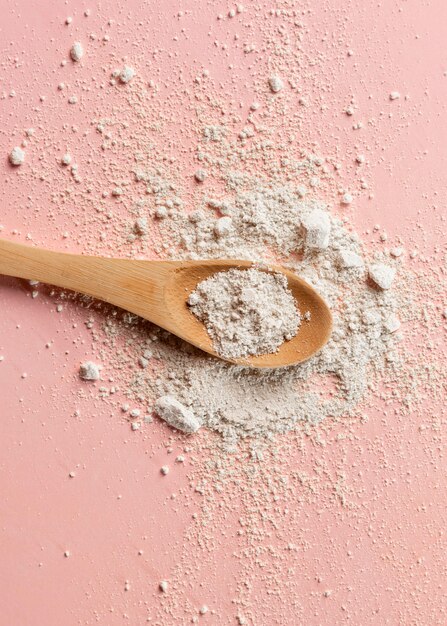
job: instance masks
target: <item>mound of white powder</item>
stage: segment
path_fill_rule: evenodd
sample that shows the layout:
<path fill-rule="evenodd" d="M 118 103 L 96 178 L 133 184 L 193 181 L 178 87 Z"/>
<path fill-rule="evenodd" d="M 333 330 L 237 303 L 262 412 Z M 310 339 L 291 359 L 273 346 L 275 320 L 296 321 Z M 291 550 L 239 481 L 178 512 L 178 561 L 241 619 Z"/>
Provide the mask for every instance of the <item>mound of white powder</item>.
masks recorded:
<path fill-rule="evenodd" d="M 286 276 L 279 273 L 270 273 L 254 268 L 246 270 L 233 269 L 217 273 L 199 284 L 188 300 L 189 307 L 196 317 L 204 323 L 218 354 L 226 358 L 234 359 L 277 352 L 283 342 L 289 340 L 296 335 L 300 322 L 300 317 L 294 297 L 288 288 Z"/>
<path fill-rule="evenodd" d="M 138 170 L 137 185 L 152 189 L 152 198 L 139 206 L 140 214 L 148 217 L 161 232 L 160 256 L 175 258 L 242 258 L 267 264 L 279 261 L 313 286 L 329 305 L 335 322 L 331 338 L 321 351 L 304 363 L 275 370 L 262 370 L 229 364 L 209 356 L 166 332 L 147 323 L 140 324 L 137 319 L 107 320 L 107 336 L 111 348 L 122 333 L 131 333 L 132 342 L 118 352 L 116 368 L 135 371 L 127 390 L 129 398 L 138 398 L 157 413 L 155 404 L 158 398 L 168 396 L 178 402 L 204 426 L 221 434 L 227 450 L 234 450 L 239 439 L 249 437 L 255 440 L 318 423 L 325 418 L 352 415 L 381 370 L 395 367 L 398 359 L 396 351 L 399 301 L 394 288 L 383 289 L 371 282 L 368 270 L 373 264 L 382 263 L 395 270 L 401 262 L 385 252 L 371 256 L 365 254 L 358 235 L 352 232 L 319 201 L 302 197 L 302 180 L 295 185 L 283 181 L 231 173 L 228 178 L 227 193 L 223 199 L 204 197 L 193 212 L 188 213 L 182 209 L 182 192 L 164 171 Z M 148 349 L 163 368 L 155 374 L 138 366 L 138 359 Z M 223 216 L 231 218 L 231 229 L 223 236 L 216 233 L 216 224 Z M 163 220 L 158 217 L 159 208 L 165 208 Z"/>
<path fill-rule="evenodd" d="M 109 177 L 129 204 L 129 214 L 118 243 L 126 256 L 170 259 L 244 259 L 265 265 L 281 264 L 303 278 L 322 296 L 331 310 L 334 322 L 332 335 L 322 350 L 304 363 L 274 370 L 259 370 L 233 365 L 210 356 L 157 327 L 128 314 L 108 315 L 102 336 L 96 333 L 97 341 L 104 341 L 104 352 L 98 355 L 122 378 L 121 387 L 131 402 L 139 402 L 144 410 L 170 422 L 171 414 L 156 404 L 158 399 L 169 397 L 169 408 L 175 407 L 175 417 L 193 416 L 201 426 L 221 434 L 227 451 L 235 449 L 239 440 L 247 437 L 255 441 L 295 429 L 306 429 L 328 417 L 335 419 L 357 414 L 359 404 L 367 393 L 375 389 L 385 369 L 391 377 L 399 368 L 399 318 L 406 319 L 412 304 L 402 298 L 401 258 L 384 246 L 369 254 L 339 206 L 339 202 L 324 190 L 325 184 L 337 185 L 321 157 L 311 154 L 292 155 L 285 145 L 282 164 L 271 156 L 272 139 L 260 134 L 247 141 L 232 136 L 229 127 L 205 121 L 197 141 L 198 166 L 209 174 L 204 184 L 190 185 L 190 179 L 176 162 L 167 162 L 162 149 L 155 160 L 143 118 L 122 144 L 123 151 L 131 144 L 136 152 L 134 178 L 123 188 L 118 165 Z M 135 231 L 136 220 L 144 220 L 144 237 Z M 101 120 L 101 130 L 107 129 L 108 120 Z M 153 355 L 147 365 L 146 353 Z"/>

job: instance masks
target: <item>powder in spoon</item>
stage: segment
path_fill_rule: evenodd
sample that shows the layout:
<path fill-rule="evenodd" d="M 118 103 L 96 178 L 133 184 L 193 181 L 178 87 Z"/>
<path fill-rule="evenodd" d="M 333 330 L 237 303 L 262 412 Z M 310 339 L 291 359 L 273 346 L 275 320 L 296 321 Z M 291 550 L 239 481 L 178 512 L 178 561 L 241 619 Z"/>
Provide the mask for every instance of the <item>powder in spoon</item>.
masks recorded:
<path fill-rule="evenodd" d="M 200 283 L 187 301 L 193 314 L 204 323 L 215 349 L 221 356 L 234 359 L 254 355 L 268 354 L 277 352 L 283 342 L 291 339 L 296 335 L 300 322 L 300 315 L 294 298 L 288 287 L 287 278 L 279 273 L 271 273 L 254 268 L 246 270 L 232 269 L 217 273 Z"/>

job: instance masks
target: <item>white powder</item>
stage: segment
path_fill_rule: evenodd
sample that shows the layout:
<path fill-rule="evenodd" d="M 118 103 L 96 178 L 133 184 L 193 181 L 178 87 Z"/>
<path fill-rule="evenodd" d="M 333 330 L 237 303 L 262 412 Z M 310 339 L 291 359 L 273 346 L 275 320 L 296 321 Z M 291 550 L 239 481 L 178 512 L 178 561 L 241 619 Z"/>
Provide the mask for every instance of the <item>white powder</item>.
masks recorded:
<path fill-rule="evenodd" d="M 200 428 L 201 424 L 200 422 L 190 410 L 172 396 L 167 395 L 159 398 L 156 402 L 154 409 L 156 414 L 174 428 L 186 433 L 194 433 Z"/>
<path fill-rule="evenodd" d="M 328 247 L 331 226 L 329 217 L 327 213 L 320 209 L 315 209 L 302 219 L 302 224 L 306 232 L 306 246 L 313 249 L 322 250 Z"/>
<path fill-rule="evenodd" d="M 401 324 L 396 314 L 392 313 L 384 320 L 384 327 L 388 332 L 393 333 L 400 329 Z"/>
<path fill-rule="evenodd" d="M 273 93 L 277 93 L 282 90 L 284 86 L 283 82 L 279 76 L 275 75 L 274 75 L 269 78 L 269 86 L 271 90 Z"/>
<path fill-rule="evenodd" d="M 159 584 L 159 587 L 162 592 L 166 593 L 168 590 L 169 585 L 167 581 L 166 580 L 162 580 Z"/>
<path fill-rule="evenodd" d="M 25 159 L 25 152 L 19 147 L 14 147 L 11 151 L 9 155 L 9 161 L 12 165 L 17 166 L 18 166 L 22 165 Z"/>
<path fill-rule="evenodd" d="M 116 72 L 116 75 L 119 79 L 121 83 L 126 84 L 130 82 L 135 75 L 135 71 L 134 68 L 128 66 L 124 66 L 122 69 Z"/>
<path fill-rule="evenodd" d="M 396 272 L 395 268 L 379 263 L 370 266 L 369 271 L 369 276 L 378 287 L 384 290 L 389 290 L 393 282 Z"/>
<path fill-rule="evenodd" d="M 79 375 L 81 379 L 88 381 L 97 381 L 100 377 L 100 366 L 90 361 L 88 361 L 81 364 L 79 370 Z"/>
<path fill-rule="evenodd" d="M 75 42 L 72 46 L 70 50 L 70 55 L 71 59 L 75 62 L 79 62 L 83 56 L 84 52 L 82 44 L 79 42 Z"/>
<path fill-rule="evenodd" d="M 188 300 L 191 310 L 198 319 L 203 321 L 212 340 L 215 349 L 222 356 L 233 359 L 254 355 L 259 355 L 277 352 L 283 342 L 290 339 L 296 335 L 300 322 L 300 318 L 294 298 L 287 285 L 287 279 L 283 274 L 266 272 L 255 268 L 244 270 L 233 269 L 217 273 L 199 284 Z"/>
<path fill-rule="evenodd" d="M 214 231 L 217 237 L 224 237 L 230 234 L 232 227 L 232 218 L 228 216 L 225 216 L 220 218 L 215 222 Z"/>
<path fill-rule="evenodd" d="M 141 235 L 145 235 L 147 232 L 148 227 L 147 218 L 143 217 L 139 217 L 135 222 L 133 227 L 136 234 Z"/>
<path fill-rule="evenodd" d="M 340 267 L 345 269 L 356 268 L 362 268 L 364 264 L 361 256 L 350 250 L 341 249 L 339 253 L 339 261 Z"/>
<path fill-rule="evenodd" d="M 194 176 L 197 182 L 204 182 L 207 176 L 207 172 L 203 169 L 199 169 L 195 172 Z"/>
<path fill-rule="evenodd" d="M 318 422 L 328 416 L 334 417 L 351 414 L 367 390 L 373 371 L 385 367 L 385 355 L 393 349 L 398 333 L 391 333 L 387 321 L 396 310 L 397 302 L 392 290 L 370 289 L 363 268 L 369 264 L 363 253 L 358 236 L 345 228 L 341 220 L 330 215 L 323 203 L 302 198 L 299 188 L 303 185 L 303 174 L 295 186 L 276 180 L 230 173 L 226 182 L 230 191 L 222 200 L 205 199 L 192 214 L 174 210 L 157 222 L 167 246 L 161 244 L 159 253 L 176 258 L 241 258 L 268 261 L 272 254 L 312 285 L 330 305 L 335 320 L 331 339 L 319 353 L 304 363 L 278 370 L 257 370 L 232 365 L 206 355 L 165 332 L 153 327 L 153 339 L 148 343 L 146 330 L 137 335 L 127 357 L 130 365 L 136 362 L 135 347 L 141 353 L 149 347 L 155 359 L 160 360 L 167 374 L 160 374 L 155 382 L 150 374 L 138 367 L 130 392 L 147 398 L 148 402 L 164 394 L 169 400 L 156 401 L 155 412 L 173 426 L 187 432 L 194 432 L 201 424 L 222 434 L 226 448 L 232 450 L 240 437 L 260 438 Z M 142 182 L 156 190 L 154 201 L 166 202 L 166 197 L 180 197 L 180 191 L 166 177 L 150 170 L 141 175 Z M 325 214 L 320 223 L 330 225 L 328 246 L 314 249 L 307 244 L 308 232 L 302 224 L 312 224 L 315 208 Z M 217 237 L 215 231 L 216 219 L 209 207 L 224 213 L 232 219 L 231 236 Z M 325 379 L 335 383 L 336 391 L 329 399 L 323 393 Z M 196 425 L 188 430 L 184 423 L 185 417 Z M 300 163 L 300 171 L 309 169 L 313 166 Z M 384 255 L 393 270 L 395 261 Z M 341 259 L 346 263 L 353 267 L 341 267 Z"/>
<path fill-rule="evenodd" d="M 382 369 L 396 370 L 399 364 L 396 348 L 401 333 L 389 331 L 396 325 L 390 322 L 400 304 L 401 290 L 372 288 L 365 268 L 382 263 L 394 270 L 401 263 L 386 249 L 370 258 L 350 225 L 330 213 L 327 207 L 317 196 L 324 197 L 325 192 L 318 190 L 318 179 L 326 185 L 330 172 L 325 173 L 323 161 L 314 155 L 294 157 L 287 152 L 284 165 L 272 157 L 264 137 L 257 141 L 256 136 L 247 148 L 236 148 L 229 129 L 208 118 L 200 134 L 197 149 L 203 165 L 213 169 L 213 179 L 204 195 L 203 187 L 184 185 L 184 173 L 176 163 L 169 164 L 161 158 L 155 163 L 153 152 L 148 147 L 145 127 L 139 149 L 138 167 L 132 187 L 126 187 L 129 196 L 140 197 L 145 204 L 131 209 L 129 224 L 144 214 L 148 219 L 148 235 L 140 240 L 136 250 L 126 250 L 130 254 L 157 254 L 162 258 L 185 259 L 230 258 L 283 264 L 312 285 L 330 306 L 334 322 L 332 335 L 322 350 L 306 362 L 277 370 L 258 370 L 229 364 L 205 354 L 159 328 L 123 314 L 108 318 L 105 333 L 109 366 L 131 373 L 131 379 L 123 374 L 127 397 L 146 403 L 175 428 L 193 433 L 200 425 L 221 434 L 225 449 L 234 450 L 242 437 L 256 440 L 319 423 L 323 418 L 356 415 L 358 404 L 374 384 Z M 310 247 L 306 224 L 312 227 L 316 208 L 321 211 L 314 234 L 319 247 Z M 137 362 L 146 349 L 152 351 L 155 367 L 142 368 Z M 215 226 L 224 217 L 231 217 L 231 230 L 222 237 Z M 124 335 L 130 339 L 123 345 L 117 338 Z M 152 228 L 161 235 L 154 240 L 151 236 Z M 333 390 L 330 396 L 325 392 L 329 385 Z M 121 180 L 118 173 L 112 180 Z"/>

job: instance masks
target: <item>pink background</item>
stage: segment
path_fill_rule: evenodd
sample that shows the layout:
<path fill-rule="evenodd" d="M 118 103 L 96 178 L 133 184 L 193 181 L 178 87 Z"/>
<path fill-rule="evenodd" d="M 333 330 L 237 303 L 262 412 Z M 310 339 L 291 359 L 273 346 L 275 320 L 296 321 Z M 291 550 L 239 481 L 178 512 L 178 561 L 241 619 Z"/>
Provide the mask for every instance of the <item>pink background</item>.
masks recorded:
<path fill-rule="evenodd" d="M 202 431 L 191 444 L 158 422 L 134 434 L 120 412 L 121 394 L 99 401 L 96 387 L 82 385 L 77 376 L 78 362 L 96 355 L 84 323 L 92 313 L 67 302 L 57 313 L 58 296 L 44 290 L 35 300 L 25 282 L 2 278 L 0 282 L 0 434 L 2 449 L 0 460 L 0 624 L 6 626 L 59 626 L 63 624 L 189 624 L 194 617 L 208 624 L 236 624 L 237 614 L 256 625 L 446 625 L 446 580 L 445 397 L 422 383 L 416 392 L 421 404 L 403 416 L 398 403 L 384 406 L 376 389 L 374 401 L 349 423 L 324 426 L 320 435 L 325 444 L 291 435 L 278 440 L 279 458 L 268 458 L 258 469 L 259 496 L 243 489 L 244 465 L 235 461 L 235 481 L 209 497 L 194 490 L 198 481 L 212 471 L 206 465 L 213 439 Z M 195 170 L 195 125 L 190 86 L 202 69 L 209 69 L 212 84 L 229 111 L 246 110 L 270 72 L 273 39 L 278 39 L 283 17 L 269 14 L 271 7 L 296 12 L 302 55 L 299 75 L 286 77 L 297 82 L 299 94 L 287 89 L 288 113 L 300 110 L 299 96 L 309 102 L 300 125 L 302 147 L 318 143 L 319 151 L 342 164 L 340 182 L 358 195 L 350 215 L 355 229 L 375 247 L 395 245 L 401 238 L 406 249 L 419 251 L 417 259 L 405 261 L 423 277 L 415 281 L 415 290 L 427 303 L 433 324 L 424 332 L 415 324 L 407 325 L 408 353 L 424 355 L 428 363 L 441 362 L 445 353 L 445 257 L 447 52 L 446 39 L 447 5 L 439 0 L 284 2 L 244 1 L 245 12 L 229 20 L 231 4 L 198 0 L 55 3 L 50 0 L 0 0 L 0 129 L 2 200 L 0 215 L 3 237 L 58 249 L 110 253 L 110 244 L 99 242 L 96 223 L 77 197 L 65 198 L 66 174 L 54 162 L 68 147 L 97 195 L 108 182 L 95 175 L 101 152 L 91 121 L 109 114 L 120 97 L 119 90 L 104 92 L 112 69 L 126 61 L 137 68 L 139 81 L 155 80 L 159 92 L 146 104 L 154 120 L 164 119 L 159 144 L 179 160 L 188 176 Z M 26 149 L 27 159 L 19 171 L 8 166 L 7 154 L 30 126 L 36 130 Z M 86 43 L 87 54 L 80 66 L 60 64 L 75 39 Z M 267 477 L 287 474 L 294 488 L 279 491 L 279 500 L 268 497 Z M 368 160 L 362 173 L 370 189 L 361 195 L 354 158 L 363 152 Z M 183 465 L 173 461 L 185 446 L 192 446 Z M 354 97 L 356 113 L 352 118 L 342 113 Z M 262 503 L 263 517 L 249 513 L 256 500 Z M 171 582 L 167 595 L 157 587 L 162 578 Z M 297 37 L 286 21 L 282 36 Z M 78 105 L 66 104 L 73 92 L 81 99 Z M 435 287 L 424 288 L 424 275 L 435 280 Z M 171 473 L 162 478 L 159 469 L 169 462 Z M 245 43 L 256 45 L 255 53 L 243 53 Z M 400 91 L 401 98 L 390 103 L 389 92 Z M 326 189 L 328 201 L 336 198 L 336 188 Z M 123 154 L 116 167 L 130 168 Z M 210 612 L 199 617 L 198 609 L 206 603 Z M 351 130 L 357 120 L 364 121 L 362 131 Z M 378 239 L 386 231 L 386 245 Z M 56 90 L 62 80 L 68 88 Z"/>

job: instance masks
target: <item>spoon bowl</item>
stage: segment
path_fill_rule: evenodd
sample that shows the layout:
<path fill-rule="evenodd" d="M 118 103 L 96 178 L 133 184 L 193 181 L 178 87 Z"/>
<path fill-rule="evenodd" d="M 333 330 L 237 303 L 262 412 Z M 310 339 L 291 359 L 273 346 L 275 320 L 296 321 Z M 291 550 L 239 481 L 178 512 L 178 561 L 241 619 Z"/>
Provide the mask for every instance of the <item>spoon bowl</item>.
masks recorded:
<path fill-rule="evenodd" d="M 310 314 L 309 321 L 302 320 L 296 336 L 282 344 L 276 353 L 226 360 L 236 364 L 260 368 L 275 368 L 296 364 L 306 360 L 321 349 L 330 337 L 332 326 L 332 316 L 326 303 L 309 284 L 292 272 L 278 266 L 269 266 L 268 269 L 256 268 L 262 271 L 274 271 L 284 274 L 288 280 L 288 286 L 296 301 L 302 316 L 308 310 Z M 217 357 L 222 358 L 215 350 L 205 327 L 190 311 L 186 303 L 189 295 L 199 283 L 216 273 L 233 269 L 245 270 L 253 267 L 253 262 L 244 260 L 206 260 L 186 262 L 172 274 L 165 293 L 166 302 L 173 313 L 179 325 L 184 326 L 187 336 L 182 337 L 199 348 Z"/>
<path fill-rule="evenodd" d="M 214 349 L 205 327 L 190 311 L 186 301 L 199 283 L 216 273 L 234 268 L 242 270 L 253 267 L 253 263 L 245 260 L 155 261 L 97 257 L 55 252 L 23 245 L 0 239 L 0 273 L 11 276 L 36 280 L 89 295 L 134 313 L 156 324 L 215 357 L 222 358 Z M 332 327 L 332 316 L 325 302 L 310 285 L 293 273 L 278 266 L 269 266 L 265 271 L 281 272 L 288 278 L 288 286 L 296 300 L 301 314 L 310 312 L 310 319 L 302 322 L 295 337 L 283 343 L 276 353 L 226 360 L 239 365 L 261 368 L 272 368 L 288 366 L 305 361 L 322 348 L 329 338 Z"/>

